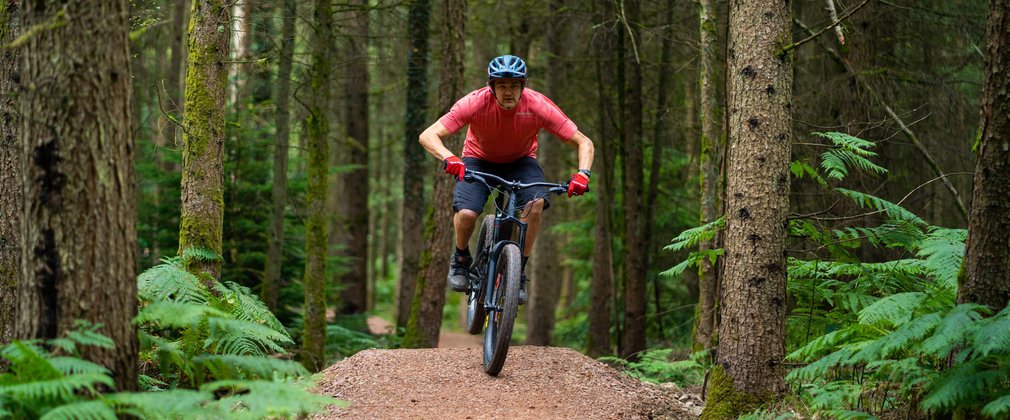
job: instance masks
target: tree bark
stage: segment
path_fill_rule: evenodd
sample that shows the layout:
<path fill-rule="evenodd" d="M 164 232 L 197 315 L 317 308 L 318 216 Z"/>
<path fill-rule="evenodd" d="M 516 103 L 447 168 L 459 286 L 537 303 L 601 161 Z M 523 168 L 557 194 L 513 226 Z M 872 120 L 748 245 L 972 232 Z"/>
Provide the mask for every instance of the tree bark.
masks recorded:
<path fill-rule="evenodd" d="M 449 268 L 449 257 L 454 247 L 454 236 L 452 202 L 455 179 L 446 175 L 439 167 L 431 171 L 434 180 L 432 209 L 425 225 L 425 249 L 422 254 L 420 272 L 415 293 L 418 304 L 413 307 L 404 342 L 406 347 L 437 347 L 445 300 L 447 275 Z M 444 13 L 442 27 L 446 28 L 443 44 L 439 93 L 439 115 L 445 114 L 463 93 L 466 3 L 462 0 L 444 0 L 442 9 Z M 451 150 L 460 150 L 462 146 L 461 136 L 457 134 L 445 139 L 445 146 Z"/>
<path fill-rule="evenodd" d="M 553 205 L 553 211 L 543 213 L 540 231 L 531 257 L 532 269 L 528 276 L 529 283 L 527 287 L 529 292 L 526 343 L 531 345 L 549 346 L 556 319 L 556 310 L 560 298 L 563 279 L 560 261 L 558 257 L 563 238 L 551 231 L 565 206 Z M 566 6 L 564 0 L 552 0 L 549 5 L 553 22 L 547 29 L 548 72 L 546 76 L 548 92 L 556 104 L 560 103 L 565 91 L 564 84 L 568 74 L 564 58 L 569 24 L 567 16 L 562 13 Z M 577 168 L 566 167 L 562 153 L 566 152 L 559 140 L 543 134 L 539 143 L 538 157 L 548 182 L 555 182 Z"/>
<path fill-rule="evenodd" d="M 1010 236 L 1010 152 L 1007 147 L 1010 136 L 1010 97 L 1007 92 L 1010 87 L 1010 6 L 1009 0 L 990 0 L 987 24 L 986 70 L 982 96 L 981 125 L 969 221 L 964 268 L 959 276 L 958 303 L 976 303 L 986 305 L 998 312 L 1010 302 L 1010 249 L 1006 239 Z"/>
<path fill-rule="evenodd" d="M 339 206 L 339 223 L 337 228 L 345 246 L 341 254 L 350 262 L 350 270 L 339 276 L 336 283 L 343 285 L 340 313 L 364 313 L 368 303 L 368 289 L 367 274 L 368 252 L 369 191 L 368 176 L 369 142 L 368 51 L 369 45 L 368 4 L 362 0 L 357 0 L 348 4 L 354 8 L 349 23 L 351 32 L 347 50 L 348 60 L 346 86 L 346 131 L 348 144 L 346 160 L 355 169 L 341 175 L 342 195 Z"/>
<path fill-rule="evenodd" d="M 185 92 L 185 124 L 182 180 L 179 255 L 186 256 L 189 250 L 195 248 L 211 251 L 218 256 L 222 256 L 223 216 L 223 159 L 225 135 L 225 90 L 227 83 L 227 74 L 224 62 L 228 56 L 229 35 L 227 30 L 229 19 L 227 5 L 221 0 L 194 0 L 191 13 L 188 56 L 189 60 Z M 199 276 L 205 274 L 220 279 L 221 259 L 187 259 L 187 270 Z"/>
<path fill-rule="evenodd" d="M 418 140 L 420 134 L 426 124 L 428 49 L 430 6 L 429 0 L 415 0 L 410 3 L 408 21 L 408 32 L 410 39 L 410 50 L 408 54 L 407 77 L 406 121 L 404 143 L 403 195 L 401 222 L 401 236 L 400 240 L 401 254 L 397 322 L 398 326 L 407 326 L 415 293 L 423 241 L 422 230 L 425 208 L 423 174 L 427 172 L 424 168 L 425 153 Z"/>
<path fill-rule="evenodd" d="M 305 331 L 303 337 L 302 363 L 309 370 L 315 372 L 325 368 L 326 317 L 326 284 L 327 250 L 329 232 L 327 208 L 329 148 L 328 137 L 329 133 L 330 81 L 331 66 L 330 55 L 333 42 L 333 24 L 330 0 L 315 0 L 315 29 L 311 45 L 312 63 L 310 71 L 310 85 L 313 99 L 307 120 L 308 164 L 307 168 L 308 180 L 306 203 L 307 207 L 306 232 L 306 264 L 304 276 L 305 314 Z"/>
<path fill-rule="evenodd" d="M 165 90 L 167 90 L 169 103 L 165 110 L 180 116 L 183 106 L 183 99 L 184 87 L 181 82 L 185 77 L 185 66 L 186 46 L 185 41 L 188 28 L 186 17 L 186 7 L 189 3 L 185 1 L 177 1 L 173 8 L 170 32 L 171 36 L 169 46 L 171 50 L 168 73 Z M 168 122 L 165 128 L 165 137 L 172 146 L 177 145 L 177 125 L 173 122 Z"/>
<path fill-rule="evenodd" d="M 130 63 L 127 37 L 129 11 L 125 0 L 66 1 L 66 3 L 30 2 L 24 4 L 22 27 L 51 26 L 29 38 L 21 51 L 24 56 L 18 99 L 21 121 L 22 156 L 30 160 L 24 164 L 25 219 L 22 225 L 22 249 L 33 251 L 22 263 L 24 282 L 19 285 L 19 309 L 15 335 L 20 338 L 50 339 L 64 336 L 80 319 L 103 324 L 99 332 L 110 337 L 117 345 L 112 350 L 88 346 L 81 349 L 85 358 L 111 369 L 117 391 L 136 391 L 138 344 L 132 320 L 136 313 L 136 243 L 131 116 Z"/>
<path fill-rule="evenodd" d="M 297 0 L 284 0 L 282 7 L 282 23 L 281 46 L 276 94 L 276 109 L 275 120 L 276 126 L 272 187 L 272 208 L 270 234 L 264 279 L 261 289 L 261 298 L 272 311 L 277 310 L 283 252 L 285 210 L 288 192 L 287 177 L 288 151 L 290 136 L 290 115 L 291 81 L 297 12 Z"/>
<path fill-rule="evenodd" d="M 648 243 L 642 233 L 642 199 L 644 191 L 643 184 L 642 99 L 642 76 L 639 47 L 641 43 L 639 38 L 640 4 L 637 0 L 618 1 L 620 17 L 626 37 L 624 62 L 625 70 L 623 125 L 624 140 L 623 171 L 626 252 L 624 261 L 625 299 L 621 353 L 622 358 L 632 356 L 646 348 L 646 317 L 646 278 L 645 255 Z"/>
<path fill-rule="evenodd" d="M 21 120 L 17 104 L 17 88 L 21 65 L 20 49 L 4 49 L 0 63 L 0 153 L 0 345 L 9 343 L 12 337 L 17 308 L 17 288 L 23 281 L 21 271 L 22 258 L 21 245 L 21 225 L 23 209 L 23 198 L 22 165 Z M 0 5 L 0 45 L 7 45 L 20 35 L 21 6 L 18 0 L 9 0 Z"/>
<path fill-rule="evenodd" d="M 713 0 L 699 0 L 700 35 L 699 88 L 701 143 L 699 154 L 701 184 L 700 199 L 700 222 L 704 224 L 712 222 L 720 216 L 719 197 L 719 161 L 721 137 L 719 126 L 721 120 L 716 83 L 718 70 L 716 59 L 717 31 L 715 6 Z M 707 258 L 702 261 L 698 272 L 699 300 L 693 345 L 695 350 L 712 348 L 716 324 L 716 313 L 718 282 L 719 277 L 715 266 Z M 699 251 L 703 252 L 718 248 L 718 240 L 714 239 L 699 243 Z"/>
<path fill-rule="evenodd" d="M 249 52 L 252 42 L 253 16 L 254 4 L 253 0 L 237 0 L 232 6 L 233 14 L 231 22 L 232 29 L 231 38 L 231 63 L 228 68 L 228 77 L 230 82 L 228 86 L 228 93 L 229 103 L 234 111 L 243 108 L 242 102 L 247 95 L 250 72 L 251 66 L 244 63 L 249 59 Z"/>
<path fill-rule="evenodd" d="M 613 27 L 601 25 L 594 44 L 596 55 L 595 62 L 598 85 L 598 128 L 599 138 L 596 145 L 600 158 L 594 162 L 596 171 L 600 174 L 594 182 L 597 196 L 596 217 L 597 221 L 594 228 L 593 268 L 590 289 L 590 299 L 593 310 L 589 311 L 588 320 L 587 354 L 593 357 L 614 354 L 610 336 L 614 295 L 614 281 L 611 228 L 612 222 L 609 204 L 613 198 L 611 183 L 614 164 L 610 138 L 615 138 L 616 124 L 612 103 L 614 80 L 613 52 L 616 44 L 616 38 Z M 614 15 L 611 1 L 600 1 L 599 21 L 605 21 Z"/>
<path fill-rule="evenodd" d="M 781 364 L 785 350 L 786 288 L 786 218 L 789 208 L 789 169 L 791 138 L 792 63 L 789 54 L 780 51 L 791 39 L 791 14 L 787 0 L 766 1 L 746 0 L 731 4 L 729 19 L 729 70 L 730 148 L 727 190 L 727 217 L 724 285 L 721 297 L 722 322 L 719 327 L 718 365 L 710 381 L 710 397 L 703 416 L 732 416 L 747 411 L 760 402 L 775 400 L 785 391 L 785 367 Z"/>

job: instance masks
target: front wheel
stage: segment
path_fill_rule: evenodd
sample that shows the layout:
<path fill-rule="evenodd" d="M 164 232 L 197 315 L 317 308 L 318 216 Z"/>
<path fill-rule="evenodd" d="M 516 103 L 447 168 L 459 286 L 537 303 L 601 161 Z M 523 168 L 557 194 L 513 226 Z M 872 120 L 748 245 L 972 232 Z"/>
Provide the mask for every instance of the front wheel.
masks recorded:
<path fill-rule="evenodd" d="M 484 334 L 483 347 L 483 365 L 486 373 L 493 376 L 497 375 L 501 370 L 505 362 L 515 320 L 518 311 L 521 269 L 521 253 L 517 245 L 510 243 L 502 248 L 498 258 L 493 279 L 488 279 L 495 282 L 492 292 L 492 307 L 487 308 L 487 327 Z"/>

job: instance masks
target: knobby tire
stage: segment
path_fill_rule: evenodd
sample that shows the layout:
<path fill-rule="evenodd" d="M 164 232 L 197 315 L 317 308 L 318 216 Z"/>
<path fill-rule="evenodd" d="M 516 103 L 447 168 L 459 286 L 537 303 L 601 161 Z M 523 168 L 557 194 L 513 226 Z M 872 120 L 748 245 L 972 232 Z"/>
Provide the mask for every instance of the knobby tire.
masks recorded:
<path fill-rule="evenodd" d="M 483 340 L 484 369 L 487 374 L 495 376 L 501 371 L 506 358 L 514 324 L 518 312 L 521 269 L 521 253 L 517 245 L 511 243 L 504 246 L 501 250 L 494 278 L 487 281 L 498 281 L 492 292 L 493 301 L 501 310 L 490 310 L 487 314 L 488 321 Z"/>

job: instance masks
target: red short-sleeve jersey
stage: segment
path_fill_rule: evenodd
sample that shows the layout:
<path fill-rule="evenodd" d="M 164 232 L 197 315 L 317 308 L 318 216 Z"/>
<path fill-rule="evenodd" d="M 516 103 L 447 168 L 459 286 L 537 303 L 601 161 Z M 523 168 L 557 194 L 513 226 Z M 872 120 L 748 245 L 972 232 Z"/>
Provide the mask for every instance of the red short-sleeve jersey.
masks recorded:
<path fill-rule="evenodd" d="M 475 158 L 497 163 L 508 163 L 527 156 L 535 157 L 538 146 L 537 135 L 542 129 L 567 142 L 577 131 L 577 127 L 549 98 L 531 88 L 525 88 L 519 101 L 513 109 L 507 110 L 498 105 L 490 86 L 473 91 L 456 102 L 452 108 L 439 120 L 450 133 L 455 133 L 465 126 L 469 125 L 464 144 L 462 156 Z"/>

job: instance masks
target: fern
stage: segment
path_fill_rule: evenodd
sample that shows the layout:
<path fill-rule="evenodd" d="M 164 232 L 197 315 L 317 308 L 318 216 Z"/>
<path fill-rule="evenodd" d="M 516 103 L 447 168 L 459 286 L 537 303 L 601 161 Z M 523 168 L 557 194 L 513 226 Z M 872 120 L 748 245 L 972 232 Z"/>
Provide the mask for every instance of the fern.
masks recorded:
<path fill-rule="evenodd" d="M 903 221 L 925 226 L 927 223 L 913 213 L 894 203 L 872 195 L 842 188 L 835 188 L 834 190 L 852 200 L 862 208 L 868 208 L 884 213 L 892 219 Z"/>
<path fill-rule="evenodd" d="M 924 409 L 931 410 L 941 409 L 948 410 L 957 406 L 962 403 L 986 394 L 986 388 L 993 386 L 999 381 L 1006 380 L 1006 374 L 998 371 L 986 370 L 979 371 L 974 363 L 967 363 L 947 370 L 935 383 L 932 390 L 925 396 L 921 404 Z"/>
<path fill-rule="evenodd" d="M 223 394 L 228 395 L 208 405 L 212 408 L 231 410 L 230 418 L 245 418 L 256 419 L 265 417 L 288 416 L 294 416 L 313 412 L 327 405 L 343 406 L 347 403 L 336 402 L 332 399 L 313 394 L 300 387 L 289 384 L 266 381 L 218 381 L 204 385 L 200 390 L 218 395 Z"/>
<path fill-rule="evenodd" d="M 815 168 L 801 161 L 794 161 L 790 163 L 790 170 L 794 177 L 798 179 L 802 179 L 804 175 L 808 176 L 823 187 L 827 187 L 828 185 L 827 181 L 819 174 Z"/>
<path fill-rule="evenodd" d="M 138 294 L 141 301 L 153 301 L 157 302 L 172 301 L 205 304 L 207 293 L 206 289 L 197 278 L 182 267 L 181 262 L 178 258 L 163 259 L 163 263 L 147 270 L 138 277 Z"/>
<path fill-rule="evenodd" d="M 965 250 L 965 241 L 967 237 L 967 229 L 950 229 L 935 227 L 930 227 L 928 236 L 918 244 L 918 250 L 917 255 L 925 261 L 928 268 L 940 284 L 952 292 L 957 289 L 957 276 L 963 261 Z"/>
<path fill-rule="evenodd" d="M 725 228 L 725 216 L 698 227 L 686 230 L 682 232 L 670 242 L 673 242 L 663 249 L 673 251 L 679 251 L 685 249 L 696 247 L 700 242 L 710 240 L 714 238 L 718 231 Z"/>
<path fill-rule="evenodd" d="M 985 307 L 973 304 L 963 304 L 956 307 L 945 316 L 940 322 L 932 336 L 922 342 L 921 351 L 926 354 L 938 357 L 943 357 L 950 353 L 955 347 L 964 343 L 965 339 L 972 331 L 975 322 L 981 319 L 979 310 Z"/>
<path fill-rule="evenodd" d="M 295 379 L 309 376 L 309 372 L 299 363 L 294 361 L 251 356 L 227 355 L 207 355 L 194 358 L 193 362 L 197 369 L 210 373 L 212 377 L 221 378 L 244 379 L 263 379 L 267 380 L 278 379 Z"/>
<path fill-rule="evenodd" d="M 181 329 L 194 328 L 209 317 L 230 317 L 230 314 L 210 306 L 182 301 L 157 301 L 142 308 L 134 319 L 134 323 L 150 323 L 150 328 L 156 329 L 169 328 Z"/>
<path fill-rule="evenodd" d="M 976 352 L 978 357 L 985 357 L 994 352 L 1002 352 L 1006 353 L 1010 352 L 1010 319 L 1005 316 L 998 316 L 987 320 L 974 333 L 972 339 L 973 344 L 972 349 Z"/>
<path fill-rule="evenodd" d="M 926 293 L 918 292 L 906 292 L 904 293 L 898 293 L 882 298 L 859 312 L 859 322 L 866 324 L 884 323 L 891 326 L 904 324 L 910 320 L 914 312 L 923 302 L 927 297 Z"/>
<path fill-rule="evenodd" d="M 983 407 L 982 414 L 993 418 L 1005 418 L 1010 412 L 1010 395 L 1004 395 L 990 402 Z"/>
<path fill-rule="evenodd" d="M 97 400 L 75 402 L 60 406 L 46 413 L 40 420 L 117 420 L 116 412 L 102 401 Z"/>

